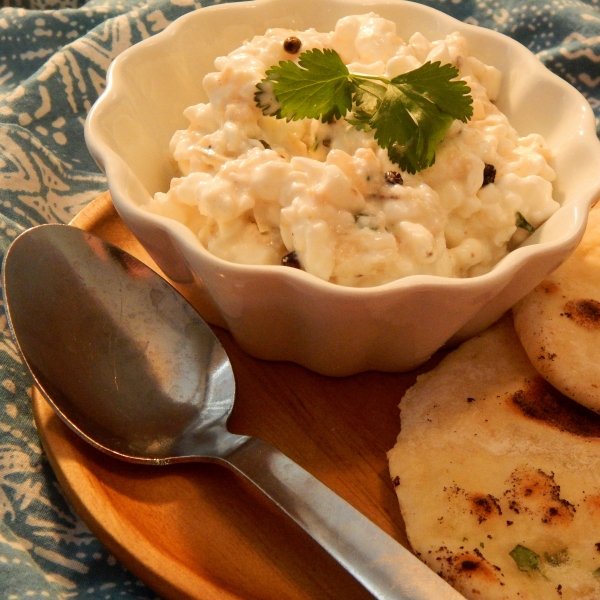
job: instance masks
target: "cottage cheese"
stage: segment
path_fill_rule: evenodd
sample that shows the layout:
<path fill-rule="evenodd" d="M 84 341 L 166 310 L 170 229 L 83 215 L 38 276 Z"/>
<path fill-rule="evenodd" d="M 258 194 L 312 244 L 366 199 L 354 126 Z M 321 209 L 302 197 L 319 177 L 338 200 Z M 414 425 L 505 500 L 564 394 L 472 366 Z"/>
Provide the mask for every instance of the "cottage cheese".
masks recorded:
<path fill-rule="evenodd" d="M 167 193 L 157 193 L 146 209 L 185 223 L 211 253 L 226 260 L 246 264 L 281 265 L 283 257 L 294 252 L 302 268 L 316 277 L 345 286 L 375 286 L 416 273 L 467 278 L 488 272 L 526 233 L 515 225 L 518 211 L 536 228 L 560 207 L 551 197 L 554 172 L 547 162 L 551 156 L 541 136 L 534 134 L 521 138 L 494 104 L 500 89 L 501 73 L 468 54 L 466 41 L 458 32 L 433 42 L 416 32 L 406 43 L 397 36 L 394 24 L 372 13 L 342 18 L 331 33 L 272 29 L 215 61 L 216 72 L 206 75 L 203 84 L 210 101 L 185 109 L 190 128 L 176 132 L 169 146 L 182 176 L 174 178 Z M 384 174 L 399 171 L 369 133 L 359 132 L 342 119 L 332 124 L 309 120 L 291 122 L 264 115 L 254 102 L 256 86 L 271 65 L 300 56 L 286 53 L 282 42 L 292 34 L 302 41 L 301 50 L 335 48 L 351 72 L 395 77 L 430 61 L 454 64 L 472 92 L 474 115 L 467 125 L 456 120 L 437 149 L 435 165 L 416 174 L 402 173 L 403 184 L 389 183 Z M 483 185 L 485 164 L 495 167 L 495 181 Z"/>

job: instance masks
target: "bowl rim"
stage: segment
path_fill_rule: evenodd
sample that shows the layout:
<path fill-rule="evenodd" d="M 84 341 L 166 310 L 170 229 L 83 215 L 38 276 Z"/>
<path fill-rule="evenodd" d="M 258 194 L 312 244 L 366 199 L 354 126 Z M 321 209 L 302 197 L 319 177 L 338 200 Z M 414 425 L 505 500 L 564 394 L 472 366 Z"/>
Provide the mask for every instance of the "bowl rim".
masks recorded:
<path fill-rule="evenodd" d="M 160 32 L 127 48 L 113 60 L 108 70 L 106 87 L 89 111 L 85 124 L 85 137 L 88 148 L 101 169 L 105 171 L 117 211 L 133 215 L 172 236 L 185 250 L 184 255 L 199 253 L 210 269 L 246 277 L 271 277 L 287 279 L 291 285 L 314 288 L 317 292 L 342 296 L 374 296 L 416 289 L 453 287 L 457 289 L 503 287 L 525 264 L 531 258 L 548 252 L 567 253 L 574 248 L 583 234 L 589 209 L 600 194 L 600 179 L 579 192 L 577 197 L 562 204 L 558 212 L 569 208 L 574 211 L 572 227 L 565 233 L 552 241 L 536 241 L 537 233 L 524 244 L 511 251 L 484 274 L 467 278 L 449 277 L 426 274 L 413 274 L 379 285 L 367 287 L 352 287 L 329 282 L 298 269 L 282 269 L 280 265 L 241 264 L 228 261 L 212 254 L 199 242 L 192 231 L 176 220 L 144 211 L 127 193 L 119 193 L 118 184 L 128 183 L 127 187 L 143 190 L 147 197 L 152 197 L 127 164 L 107 143 L 96 124 L 102 118 L 101 113 L 115 101 L 121 65 L 131 56 L 155 45 L 167 44 L 178 35 L 179 30 L 202 18 L 207 12 L 242 12 L 246 10 L 260 10 L 269 11 L 269 7 L 293 2 L 295 0 L 242 0 L 203 7 L 182 15 Z M 500 32 L 461 21 L 432 7 L 409 0 L 327 0 L 331 5 L 356 6 L 360 13 L 370 12 L 381 5 L 403 7 L 434 17 L 444 26 L 468 34 L 472 32 L 500 40 L 519 53 L 542 78 L 578 100 L 580 109 L 579 132 L 600 160 L 600 142 L 597 136 L 593 111 L 583 95 L 563 79 L 546 68 L 532 52 L 519 42 Z M 319 3 L 323 0 L 303 0 L 303 3 Z M 544 230 L 542 224 L 537 231 Z"/>

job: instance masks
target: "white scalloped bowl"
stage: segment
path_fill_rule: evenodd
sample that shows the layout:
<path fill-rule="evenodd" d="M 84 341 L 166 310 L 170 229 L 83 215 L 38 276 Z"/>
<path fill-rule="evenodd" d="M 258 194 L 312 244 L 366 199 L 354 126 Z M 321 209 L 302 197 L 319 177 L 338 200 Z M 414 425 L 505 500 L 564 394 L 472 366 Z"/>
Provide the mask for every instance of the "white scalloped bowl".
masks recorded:
<path fill-rule="evenodd" d="M 546 69 L 533 54 L 509 37 L 463 23 L 422 5 L 400 1 L 352 0 L 259 0 L 206 7 L 182 17 L 159 34 L 123 52 L 110 66 L 107 88 L 90 112 L 86 125 L 86 140 L 92 155 L 106 174 L 113 201 L 124 222 L 169 277 L 180 282 L 200 281 L 221 317 L 215 323 L 225 325 L 244 349 L 262 359 L 293 361 L 326 375 L 346 375 L 368 370 L 407 371 L 425 362 L 440 346 L 457 343 L 484 330 L 569 256 L 583 234 L 589 208 L 600 192 L 600 143 L 596 136 L 594 115 L 582 94 Z M 555 156 L 552 165 L 557 174 L 554 197 L 563 205 L 523 246 L 510 253 L 487 274 L 468 279 L 415 275 L 377 287 L 358 289 L 330 284 L 299 270 L 274 266 L 251 266 L 229 263 L 208 253 L 184 225 L 141 209 L 157 191 L 166 191 L 175 172 L 167 150 L 174 131 L 187 128 L 183 108 L 207 100 L 201 85 L 204 73 L 214 70 L 213 60 L 273 26 L 330 31 L 339 17 L 372 11 L 396 22 L 399 35 L 407 40 L 415 30 L 434 40 L 458 30 L 467 38 L 471 53 L 504 73 L 499 106 L 520 134 L 542 133 Z"/>

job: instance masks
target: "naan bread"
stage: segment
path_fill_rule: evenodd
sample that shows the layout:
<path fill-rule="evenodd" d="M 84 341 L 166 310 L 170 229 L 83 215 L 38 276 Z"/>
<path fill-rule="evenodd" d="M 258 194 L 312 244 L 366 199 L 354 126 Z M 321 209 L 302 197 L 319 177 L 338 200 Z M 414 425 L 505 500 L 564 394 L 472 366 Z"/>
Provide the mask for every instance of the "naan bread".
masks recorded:
<path fill-rule="evenodd" d="M 396 446 L 389 453 L 390 474 L 396 490 L 409 539 L 416 554 L 469 600 L 600 600 L 600 416 L 557 392 L 535 371 L 517 338 L 510 315 L 448 355 L 433 371 L 421 376 L 400 402 L 401 429 Z"/>
<path fill-rule="evenodd" d="M 596 412 L 600 412 L 600 208 L 595 208 L 590 212 L 588 225 L 583 240 L 569 259 L 539 285 L 514 308 L 515 327 L 525 350 L 536 369 L 556 388 L 566 395 Z"/>

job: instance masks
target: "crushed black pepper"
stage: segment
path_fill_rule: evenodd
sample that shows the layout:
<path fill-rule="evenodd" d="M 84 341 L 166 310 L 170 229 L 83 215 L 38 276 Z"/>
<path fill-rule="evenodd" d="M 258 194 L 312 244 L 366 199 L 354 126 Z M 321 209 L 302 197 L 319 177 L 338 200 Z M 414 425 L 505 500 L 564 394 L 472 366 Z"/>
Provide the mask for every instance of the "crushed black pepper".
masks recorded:
<path fill-rule="evenodd" d="M 492 183 L 494 183 L 496 174 L 496 169 L 493 165 L 489 164 L 485 164 L 484 169 L 483 176 L 483 180 L 482 187 Z"/>
<path fill-rule="evenodd" d="M 282 257 L 281 262 L 282 265 L 285 266 L 301 269 L 302 267 L 296 252 L 293 251 Z"/>
<path fill-rule="evenodd" d="M 385 174 L 385 178 L 386 182 L 392 185 L 403 185 L 403 179 L 401 173 L 396 171 L 387 171 Z"/>

